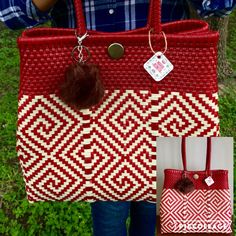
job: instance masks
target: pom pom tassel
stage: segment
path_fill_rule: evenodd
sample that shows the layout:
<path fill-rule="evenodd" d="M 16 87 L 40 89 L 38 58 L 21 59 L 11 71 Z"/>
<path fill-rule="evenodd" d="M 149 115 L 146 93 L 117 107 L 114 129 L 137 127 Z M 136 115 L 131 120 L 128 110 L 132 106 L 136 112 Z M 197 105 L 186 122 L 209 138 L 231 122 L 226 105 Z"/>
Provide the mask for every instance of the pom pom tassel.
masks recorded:
<path fill-rule="evenodd" d="M 104 95 L 104 88 L 101 79 L 100 79 L 98 66 L 93 64 L 77 63 L 69 66 L 65 74 L 65 79 L 62 83 L 59 89 L 59 94 L 62 100 L 66 103 L 77 109 L 86 109 L 98 104 Z"/>
<path fill-rule="evenodd" d="M 187 194 L 191 192 L 195 189 L 195 187 L 193 183 L 189 178 L 185 177 L 184 177 L 176 183 L 175 188 L 184 194 Z"/>

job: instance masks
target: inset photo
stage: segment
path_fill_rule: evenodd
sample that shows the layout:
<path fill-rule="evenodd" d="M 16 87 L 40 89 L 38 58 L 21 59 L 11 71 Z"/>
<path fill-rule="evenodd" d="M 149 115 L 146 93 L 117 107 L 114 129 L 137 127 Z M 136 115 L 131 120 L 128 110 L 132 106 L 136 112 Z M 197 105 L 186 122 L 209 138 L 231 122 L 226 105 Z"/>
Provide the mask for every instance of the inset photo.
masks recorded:
<path fill-rule="evenodd" d="M 207 234 L 218 235 L 222 234 L 227 235 L 234 235 L 232 231 L 233 207 L 233 201 L 234 197 L 233 190 L 233 165 L 234 161 L 233 154 L 233 138 L 229 137 L 214 137 L 210 138 L 194 137 L 183 137 L 181 138 L 158 138 L 157 141 L 157 235 L 169 234 L 188 235 L 203 235 Z"/>

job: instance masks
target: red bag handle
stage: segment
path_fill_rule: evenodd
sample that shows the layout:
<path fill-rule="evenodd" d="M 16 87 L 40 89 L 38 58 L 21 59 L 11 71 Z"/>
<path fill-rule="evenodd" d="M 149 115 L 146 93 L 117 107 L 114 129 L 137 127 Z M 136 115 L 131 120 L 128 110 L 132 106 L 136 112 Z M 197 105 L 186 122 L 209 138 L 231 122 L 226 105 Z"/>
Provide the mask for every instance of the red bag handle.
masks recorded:
<path fill-rule="evenodd" d="M 211 165 L 211 139 L 209 136 L 207 139 L 207 145 L 206 158 L 206 162 L 205 169 L 206 173 L 210 173 Z M 182 153 L 182 159 L 184 171 L 187 171 L 187 166 L 186 149 L 186 137 L 182 137 L 181 149 Z"/>
<path fill-rule="evenodd" d="M 159 33 L 161 29 L 161 7 L 160 0 L 150 0 L 149 9 L 149 14 L 147 26 L 149 29 L 153 28 L 155 33 Z M 76 21 L 78 32 L 81 35 L 85 34 L 87 30 L 86 28 L 86 24 L 85 17 L 83 11 L 83 9 L 82 0 L 74 0 L 75 13 L 76 17 Z"/>

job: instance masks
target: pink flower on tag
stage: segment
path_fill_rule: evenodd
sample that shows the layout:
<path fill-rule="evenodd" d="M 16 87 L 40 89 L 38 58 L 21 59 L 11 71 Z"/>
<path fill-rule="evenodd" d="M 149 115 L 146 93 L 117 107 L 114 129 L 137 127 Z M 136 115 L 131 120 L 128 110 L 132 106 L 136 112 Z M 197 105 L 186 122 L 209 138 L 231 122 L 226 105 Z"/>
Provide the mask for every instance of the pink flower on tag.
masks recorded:
<path fill-rule="evenodd" d="M 159 62 L 154 63 L 153 66 L 156 67 L 154 68 L 160 72 L 162 72 L 163 68 L 164 70 L 164 65 L 162 63 L 158 61 Z"/>

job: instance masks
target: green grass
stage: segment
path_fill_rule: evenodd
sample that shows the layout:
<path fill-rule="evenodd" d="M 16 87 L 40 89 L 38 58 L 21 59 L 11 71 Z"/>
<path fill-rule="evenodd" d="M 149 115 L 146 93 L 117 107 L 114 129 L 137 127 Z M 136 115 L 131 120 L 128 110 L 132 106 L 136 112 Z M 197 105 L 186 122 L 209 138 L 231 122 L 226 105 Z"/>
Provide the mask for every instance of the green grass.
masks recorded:
<path fill-rule="evenodd" d="M 236 21 L 236 11 L 235 9 L 231 16 L 229 24 L 229 30 L 228 45 L 228 49 L 227 51 L 229 59 L 234 70 L 234 78 L 236 78 L 236 27 L 235 29 Z"/>
<path fill-rule="evenodd" d="M 92 223 L 89 204 L 85 203 L 43 203 L 29 204 L 25 198 L 24 183 L 16 156 L 15 145 L 16 140 L 15 136 L 17 117 L 17 97 L 19 78 L 19 59 L 18 52 L 15 41 L 20 32 L 12 32 L 0 26 L 0 119 L 0 235 L 11 235 L 15 236 L 22 235 L 38 235 L 42 236 L 59 235 L 77 235 L 88 236 L 92 234 Z M 236 137 L 236 86 L 235 77 L 221 83 L 220 103 L 221 133 L 224 136 L 231 136 Z M 235 49 L 236 51 L 236 30 L 235 26 L 236 20 L 236 12 L 231 16 L 228 52 L 229 60 L 232 64 L 234 69 L 234 77 L 236 73 Z"/>
<path fill-rule="evenodd" d="M 18 51 L 16 47 L 16 38 L 21 32 L 13 32 L 2 28 L 0 34 L 0 235 L 23 235 L 43 235 L 48 236 L 53 235 L 79 235 L 90 236 L 92 233 L 92 223 L 90 211 L 90 205 L 87 203 L 43 203 L 29 204 L 25 197 L 24 183 L 17 159 L 15 147 L 16 139 L 15 135 L 16 131 L 17 113 L 17 103 L 19 76 L 19 60 Z"/>

